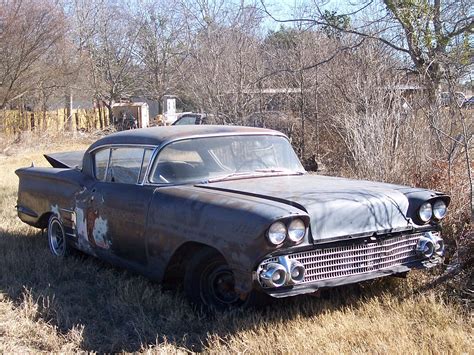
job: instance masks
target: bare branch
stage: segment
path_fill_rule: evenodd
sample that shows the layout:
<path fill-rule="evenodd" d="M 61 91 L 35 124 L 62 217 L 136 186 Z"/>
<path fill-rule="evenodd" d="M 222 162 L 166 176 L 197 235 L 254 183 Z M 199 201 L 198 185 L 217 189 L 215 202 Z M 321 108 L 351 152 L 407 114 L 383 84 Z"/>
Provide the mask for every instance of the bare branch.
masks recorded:
<path fill-rule="evenodd" d="M 307 22 L 315 24 L 315 25 L 328 26 L 334 29 L 345 33 L 352 34 L 367 38 L 373 39 L 379 41 L 388 46 L 394 49 L 406 53 L 410 51 L 405 48 L 398 46 L 382 37 L 372 34 L 362 32 L 352 29 L 340 27 L 335 24 L 324 21 L 322 21 L 312 18 L 303 18 L 283 19 L 279 19 L 274 16 L 267 8 L 263 0 L 260 1 L 262 5 L 265 13 L 273 20 L 280 23 L 290 23 Z M 356 11 L 357 12 L 362 11 L 362 8 Z M 365 5 L 364 8 L 368 6 L 369 5 Z"/>

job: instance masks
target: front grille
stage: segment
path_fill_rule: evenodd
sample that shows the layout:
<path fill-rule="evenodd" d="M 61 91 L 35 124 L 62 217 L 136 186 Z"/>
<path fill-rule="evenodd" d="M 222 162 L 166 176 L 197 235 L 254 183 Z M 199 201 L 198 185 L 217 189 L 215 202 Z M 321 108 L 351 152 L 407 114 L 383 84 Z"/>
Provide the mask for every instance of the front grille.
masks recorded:
<path fill-rule="evenodd" d="M 373 272 L 374 271 L 404 264 L 417 260 L 415 248 L 418 241 L 422 234 L 417 234 L 405 235 L 389 238 L 371 243 L 354 244 L 350 245 L 325 248 L 291 254 L 287 255 L 290 260 L 297 260 L 303 264 L 306 270 L 305 277 L 303 283 L 307 283 Z M 261 268 L 271 262 L 278 262 L 278 257 L 274 257 L 265 260 L 260 265 Z"/>

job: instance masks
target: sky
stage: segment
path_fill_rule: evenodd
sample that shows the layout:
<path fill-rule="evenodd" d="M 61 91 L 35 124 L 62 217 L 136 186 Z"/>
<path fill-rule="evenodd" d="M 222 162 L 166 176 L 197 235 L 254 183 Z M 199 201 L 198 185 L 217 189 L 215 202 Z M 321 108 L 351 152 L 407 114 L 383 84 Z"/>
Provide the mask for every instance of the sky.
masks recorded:
<path fill-rule="evenodd" d="M 307 7 L 307 8 L 311 8 L 311 4 L 316 0 L 263 0 L 270 13 L 276 18 L 282 20 L 297 17 L 298 13 L 295 9 Z M 325 1 L 317 1 L 320 5 L 322 9 L 334 10 L 340 13 L 344 13 L 352 11 L 358 7 L 350 4 L 355 4 L 355 1 L 343 0 L 327 0 Z M 269 18 L 264 21 L 264 27 L 270 30 L 277 30 L 281 25 L 281 24 Z"/>

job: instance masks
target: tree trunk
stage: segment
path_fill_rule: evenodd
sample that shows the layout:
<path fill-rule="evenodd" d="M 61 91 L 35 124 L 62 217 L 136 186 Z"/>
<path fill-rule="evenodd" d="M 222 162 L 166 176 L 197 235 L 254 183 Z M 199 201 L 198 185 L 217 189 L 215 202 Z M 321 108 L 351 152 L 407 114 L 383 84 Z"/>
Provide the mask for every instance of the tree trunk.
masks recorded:
<path fill-rule="evenodd" d="M 71 88 L 69 88 L 66 93 L 65 97 L 66 107 L 66 129 L 69 131 L 73 131 L 73 117 L 72 119 L 73 106 L 72 93 L 70 89 Z"/>
<path fill-rule="evenodd" d="M 102 103 L 103 101 L 104 106 L 108 109 L 109 125 L 115 125 L 114 117 L 113 115 L 112 108 L 113 102 L 111 101 L 107 102 L 103 100 Z"/>
<path fill-rule="evenodd" d="M 97 101 L 98 106 L 99 122 L 99 126 L 102 131 L 104 128 L 104 121 L 102 115 L 102 108 L 99 101 Z"/>

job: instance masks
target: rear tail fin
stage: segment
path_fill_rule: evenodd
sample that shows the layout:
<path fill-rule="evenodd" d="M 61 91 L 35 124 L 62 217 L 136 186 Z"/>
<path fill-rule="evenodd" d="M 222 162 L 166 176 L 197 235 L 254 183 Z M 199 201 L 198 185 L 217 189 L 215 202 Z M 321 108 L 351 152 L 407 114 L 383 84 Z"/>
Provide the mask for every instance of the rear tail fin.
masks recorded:
<path fill-rule="evenodd" d="M 49 163 L 50 163 L 52 167 L 57 168 L 75 168 L 82 169 L 82 160 L 84 153 L 83 151 L 72 151 L 70 152 L 63 152 L 59 153 L 45 154 L 44 156 Z"/>

